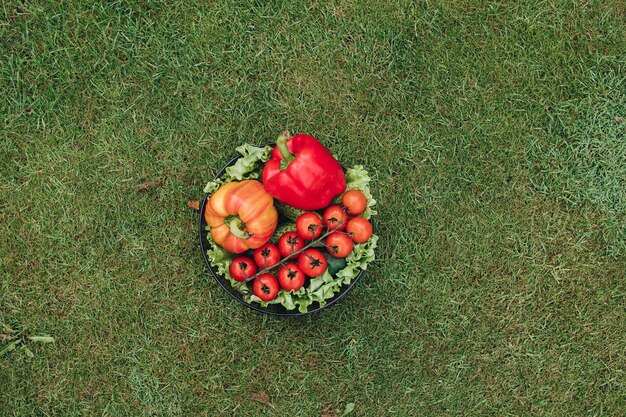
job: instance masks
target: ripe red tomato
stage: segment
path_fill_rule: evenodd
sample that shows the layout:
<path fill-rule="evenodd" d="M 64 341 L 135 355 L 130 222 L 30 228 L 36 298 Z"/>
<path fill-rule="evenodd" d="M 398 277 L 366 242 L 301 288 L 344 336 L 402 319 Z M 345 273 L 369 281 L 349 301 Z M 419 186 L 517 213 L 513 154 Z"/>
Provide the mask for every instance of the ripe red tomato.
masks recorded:
<path fill-rule="evenodd" d="M 300 289 L 304 284 L 305 280 L 305 276 L 298 266 L 293 263 L 288 263 L 281 267 L 278 273 L 278 278 L 280 285 L 284 290 L 289 291 L 296 291 Z"/>
<path fill-rule="evenodd" d="M 265 268 L 274 265 L 280 261 L 281 257 L 278 249 L 275 245 L 271 243 L 267 243 L 254 251 L 254 260 L 259 267 L 260 268 Z"/>
<path fill-rule="evenodd" d="M 308 212 L 299 216 L 296 223 L 296 229 L 298 234 L 302 239 L 307 240 L 312 240 L 320 236 L 322 232 L 323 225 L 321 220 L 318 214 L 312 212 Z"/>
<path fill-rule="evenodd" d="M 363 243 L 367 241 L 371 237 L 372 233 L 372 225 L 369 221 L 362 217 L 355 217 L 348 222 L 346 231 L 351 234 L 353 241 L 359 243 Z"/>
<path fill-rule="evenodd" d="M 282 256 L 286 257 L 297 251 L 301 250 L 305 245 L 304 240 L 295 232 L 286 232 L 279 238 L 278 245 L 279 251 Z"/>
<path fill-rule="evenodd" d="M 362 213 L 366 209 L 367 203 L 366 198 L 362 192 L 358 190 L 350 190 L 343 195 L 342 200 L 342 204 L 348 211 L 349 215 L 358 215 Z"/>
<path fill-rule="evenodd" d="M 337 205 L 333 205 L 328 207 L 324 212 L 323 216 L 323 220 L 325 225 L 328 230 L 344 230 L 348 221 L 348 217 L 347 213 L 341 206 Z"/>
<path fill-rule="evenodd" d="M 231 263 L 229 269 L 230 274 L 236 281 L 241 282 L 257 273 L 257 267 L 253 261 L 253 260 L 247 257 L 236 257 Z"/>
<path fill-rule="evenodd" d="M 298 265 L 301 271 L 306 275 L 310 277 L 317 277 L 323 274 L 327 267 L 327 263 L 326 259 L 321 252 L 315 249 L 308 249 L 300 255 L 298 261 Z"/>
<path fill-rule="evenodd" d="M 273 275 L 269 274 L 262 274 L 254 280 L 253 285 L 253 291 L 255 295 L 264 301 L 270 301 L 274 299 L 277 295 L 279 291 L 279 287 L 278 283 L 276 279 Z"/>
<path fill-rule="evenodd" d="M 345 234 L 341 232 L 333 232 L 327 237 L 326 242 L 326 246 L 329 253 L 333 256 L 337 258 L 344 258 L 349 255 L 352 251 L 353 247 L 353 243 L 352 239 Z"/>

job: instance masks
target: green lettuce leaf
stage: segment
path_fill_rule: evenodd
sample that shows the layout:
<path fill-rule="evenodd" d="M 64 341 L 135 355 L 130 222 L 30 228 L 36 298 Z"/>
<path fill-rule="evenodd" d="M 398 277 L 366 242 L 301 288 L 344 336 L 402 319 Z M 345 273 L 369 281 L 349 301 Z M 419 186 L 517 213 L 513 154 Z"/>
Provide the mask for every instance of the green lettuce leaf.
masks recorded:
<path fill-rule="evenodd" d="M 217 245 L 210 234 L 208 234 L 207 239 L 211 248 L 207 252 L 210 262 L 212 266 L 218 274 L 223 275 L 235 282 L 236 282 L 230 275 L 229 270 L 230 264 L 232 260 L 235 256 L 224 249 L 221 246 Z"/>
<path fill-rule="evenodd" d="M 220 179 L 216 179 L 208 182 L 205 187 L 204 190 L 205 193 L 212 194 L 224 184 L 224 181 Z"/>
<path fill-rule="evenodd" d="M 256 179 L 260 177 L 259 167 L 269 159 L 273 148 L 269 146 L 261 147 L 257 147 L 247 144 L 243 144 L 235 149 L 242 155 L 233 166 L 226 168 L 226 176 L 228 177 L 228 181 L 248 179 Z"/>
<path fill-rule="evenodd" d="M 256 147 L 249 144 L 244 144 L 236 148 L 237 152 L 242 155 L 233 166 L 228 167 L 222 177 L 218 179 L 209 181 L 205 187 L 203 192 L 211 194 L 215 192 L 220 187 L 225 183 L 233 181 L 240 181 L 244 179 L 258 179 L 261 175 L 263 163 L 269 160 L 272 149 L 270 146 L 260 147 Z"/>

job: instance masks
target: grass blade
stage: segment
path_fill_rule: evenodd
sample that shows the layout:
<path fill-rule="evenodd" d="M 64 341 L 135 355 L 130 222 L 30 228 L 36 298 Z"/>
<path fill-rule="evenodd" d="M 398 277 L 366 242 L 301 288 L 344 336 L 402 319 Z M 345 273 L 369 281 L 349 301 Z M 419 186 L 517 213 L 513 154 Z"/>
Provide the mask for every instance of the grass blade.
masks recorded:
<path fill-rule="evenodd" d="M 15 330 L 8 325 L 3 323 L 2 325 L 3 329 L 4 332 L 9 334 L 13 334 L 17 333 L 17 330 Z"/>
<path fill-rule="evenodd" d="M 21 343 L 21 339 L 19 339 L 12 342 L 6 346 L 1 350 L 0 351 L 0 357 L 12 351 Z"/>
<path fill-rule="evenodd" d="M 22 349 L 25 351 L 26 355 L 30 358 L 34 358 L 34 353 L 25 345 L 23 345 Z"/>
<path fill-rule="evenodd" d="M 29 336 L 28 339 L 34 342 L 42 343 L 46 344 L 55 342 L 55 340 L 53 337 L 49 336 Z"/>

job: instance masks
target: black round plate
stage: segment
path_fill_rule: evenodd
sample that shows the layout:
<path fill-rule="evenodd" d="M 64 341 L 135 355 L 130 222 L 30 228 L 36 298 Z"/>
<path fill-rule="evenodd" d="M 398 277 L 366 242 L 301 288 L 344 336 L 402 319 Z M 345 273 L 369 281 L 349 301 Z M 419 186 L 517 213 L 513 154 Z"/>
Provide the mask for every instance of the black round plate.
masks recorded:
<path fill-rule="evenodd" d="M 209 231 L 206 230 L 206 223 L 204 219 L 204 214 L 209 195 L 206 193 L 200 207 L 199 230 L 199 245 L 205 265 L 217 282 L 231 298 L 244 305 L 256 311 L 270 315 L 279 316 L 302 316 L 313 313 L 328 307 L 336 302 L 340 299 L 353 287 L 363 274 L 363 270 L 348 284 L 343 286 L 337 294 L 328 300 L 324 306 L 320 306 L 318 302 L 315 302 L 309 306 L 308 311 L 303 313 L 296 309 L 290 311 L 280 304 L 271 304 L 265 308 L 256 303 L 248 303 L 243 299 L 243 295 L 232 287 L 229 281 L 223 276 L 218 274 L 212 267 L 208 258 L 207 253 L 209 246 L 207 238 Z M 218 179 L 225 172 L 226 168 L 232 165 L 238 160 L 240 156 L 235 156 L 217 173 L 214 179 Z"/>

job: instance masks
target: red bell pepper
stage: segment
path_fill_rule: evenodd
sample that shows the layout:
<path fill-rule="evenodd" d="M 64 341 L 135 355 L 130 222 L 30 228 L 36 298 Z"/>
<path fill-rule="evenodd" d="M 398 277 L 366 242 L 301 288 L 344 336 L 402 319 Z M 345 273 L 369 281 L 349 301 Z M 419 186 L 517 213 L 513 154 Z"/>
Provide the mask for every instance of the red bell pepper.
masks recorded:
<path fill-rule="evenodd" d="M 346 186 L 346 179 L 341 165 L 323 145 L 314 137 L 304 134 L 299 134 L 290 138 L 289 132 L 283 132 L 279 136 L 270 160 L 264 166 L 262 178 L 266 191 L 283 203 L 304 210 L 316 210 L 326 207 L 334 197 L 343 192 Z"/>

